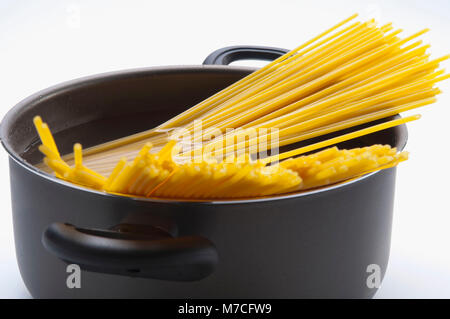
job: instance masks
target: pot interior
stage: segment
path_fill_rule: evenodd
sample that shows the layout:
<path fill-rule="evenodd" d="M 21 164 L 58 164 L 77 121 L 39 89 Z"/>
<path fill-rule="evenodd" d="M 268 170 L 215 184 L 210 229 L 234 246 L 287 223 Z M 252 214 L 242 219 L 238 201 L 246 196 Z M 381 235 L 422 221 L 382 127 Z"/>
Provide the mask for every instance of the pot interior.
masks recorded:
<path fill-rule="evenodd" d="M 40 92 L 21 102 L 9 112 L 3 121 L 1 131 L 2 142 L 10 154 L 31 165 L 36 165 L 42 161 L 42 156 L 37 148 L 40 142 L 32 121 L 34 115 L 40 115 L 49 125 L 53 133 L 57 144 L 62 154 L 71 153 L 74 142 L 80 142 L 85 148 L 152 128 L 185 110 L 250 73 L 252 69 L 239 67 L 219 66 L 193 66 L 191 67 L 166 67 L 124 71 L 94 76 L 65 83 Z M 405 124 L 339 144 L 340 148 L 360 147 L 375 144 L 388 144 L 402 149 L 406 143 L 407 134 Z M 281 148 L 280 152 L 369 126 L 386 120 L 381 120 Z"/>

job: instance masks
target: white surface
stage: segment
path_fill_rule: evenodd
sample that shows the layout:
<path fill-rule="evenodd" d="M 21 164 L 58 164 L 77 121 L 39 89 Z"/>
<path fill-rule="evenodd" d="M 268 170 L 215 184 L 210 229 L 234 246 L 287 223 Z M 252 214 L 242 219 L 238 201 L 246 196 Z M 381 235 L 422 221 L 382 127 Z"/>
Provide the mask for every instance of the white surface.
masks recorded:
<path fill-rule="evenodd" d="M 15 104 L 30 94 L 54 84 L 81 76 L 119 69 L 159 65 L 184 64 L 200 64 L 209 53 L 221 47 L 240 44 L 273 46 L 292 48 L 345 17 L 357 11 L 365 17 L 375 16 L 382 22 L 392 21 L 410 34 L 424 27 L 430 27 L 432 32 L 424 38 L 432 44 L 432 54 L 436 57 L 450 52 L 450 44 L 448 39 L 450 4 L 448 0 L 418 1 L 404 0 L 388 1 L 169 1 L 35 1 L 0 0 L 0 117 Z M 425 116 L 420 121 L 409 125 L 411 159 L 399 167 L 391 256 L 388 272 L 377 297 L 394 298 L 423 297 L 450 298 L 450 213 L 448 204 L 450 171 L 447 167 L 450 156 L 448 145 L 450 105 L 449 81 L 440 85 L 444 92 L 438 103 L 419 111 Z M 7 154 L 2 150 L 0 154 L 0 192 L 2 208 L 0 215 L 0 297 L 7 298 L 29 297 L 19 275 L 14 255 L 7 160 Z"/>

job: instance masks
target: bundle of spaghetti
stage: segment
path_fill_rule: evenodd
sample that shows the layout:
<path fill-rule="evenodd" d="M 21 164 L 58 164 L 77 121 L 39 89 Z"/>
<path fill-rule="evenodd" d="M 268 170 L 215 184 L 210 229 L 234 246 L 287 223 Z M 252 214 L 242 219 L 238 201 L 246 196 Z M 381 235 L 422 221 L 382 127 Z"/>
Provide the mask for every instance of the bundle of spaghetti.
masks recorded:
<path fill-rule="evenodd" d="M 126 158 L 122 158 L 117 164 L 110 176 L 106 178 L 83 165 L 81 144 L 77 143 L 74 145 L 75 165 L 72 167 L 62 160 L 48 126 L 38 116 L 34 118 L 34 123 L 43 143 L 38 149 L 46 156 L 44 162 L 54 171 L 56 176 L 72 183 L 117 194 L 144 196 L 188 198 L 223 198 L 261 196 L 282 193 L 298 189 L 302 179 L 293 171 L 276 166 L 267 167 L 259 162 L 253 163 L 247 155 L 235 160 L 231 163 L 218 163 L 213 160 L 179 165 L 173 160 L 173 153 L 176 153 L 176 143 L 172 141 L 168 143 L 156 154 L 149 153 L 153 145 L 147 143 L 131 163 L 127 163 Z"/>
<path fill-rule="evenodd" d="M 378 27 L 374 20 L 350 23 L 354 15 L 267 65 L 166 122 L 151 130 L 91 148 L 85 152 L 85 161 L 92 169 L 108 175 L 122 156 L 134 157 L 146 142 L 151 142 L 155 153 L 171 139 L 179 139 L 178 132 L 188 133 L 187 141 L 182 142 L 182 151 L 186 156 L 196 149 L 201 151 L 214 149 L 225 156 L 243 149 L 250 153 L 249 146 L 268 138 L 268 133 L 260 129 L 278 129 L 279 146 L 287 145 L 377 120 L 433 103 L 440 90 L 434 86 L 438 82 L 446 79 L 450 76 L 437 68 L 448 56 L 430 60 L 427 50 L 430 46 L 414 40 L 425 33 L 426 29 L 401 39 L 401 29 L 394 30 L 391 23 Z M 195 123 L 201 123 L 202 134 L 195 135 Z M 240 138 L 249 135 L 249 131 L 256 131 L 256 136 L 252 135 L 248 138 Z M 225 143 L 229 140 L 236 141 L 229 145 Z"/>
<path fill-rule="evenodd" d="M 171 177 L 153 192 L 151 196 L 169 198 L 182 198 L 195 199 L 212 198 L 219 199 L 247 197 L 255 197 L 285 193 L 300 189 L 301 185 L 301 179 L 294 171 L 277 166 L 265 166 L 261 163 L 249 161 L 249 158 L 243 158 L 234 163 L 208 161 L 204 161 L 198 164 L 194 163 L 189 163 L 180 165 Z"/>
<path fill-rule="evenodd" d="M 399 163 L 408 159 L 408 152 L 397 153 L 396 148 L 392 148 L 388 145 L 373 145 L 373 146 L 348 150 L 340 150 L 336 147 L 329 148 L 311 155 L 291 159 L 281 162 L 281 166 L 296 172 L 303 179 L 303 189 L 315 188 L 340 182 L 369 173 L 376 170 L 389 168 L 395 166 Z"/>
<path fill-rule="evenodd" d="M 270 128 L 275 127 L 279 129 L 279 142 L 281 146 L 286 145 L 346 128 L 383 118 L 435 102 L 434 96 L 440 93 L 439 89 L 432 87 L 436 82 L 447 79 L 449 75 L 442 76 L 443 70 L 432 72 L 445 57 L 425 64 L 417 64 L 414 68 L 408 67 L 397 72 L 387 69 L 390 73 L 367 85 L 362 85 L 342 90 L 327 97 L 308 104 L 312 100 L 323 94 L 322 91 L 303 99 L 242 126 L 244 130 L 239 134 L 247 135 L 246 129 L 254 130 L 261 128 Z M 239 133 L 233 132 L 219 141 L 213 141 L 201 146 L 203 148 L 225 148 L 222 142 L 234 137 L 238 137 Z M 254 137 L 247 142 L 230 146 L 233 150 L 245 148 L 252 143 L 259 144 L 259 139 L 266 135 Z M 402 82 L 395 82 L 396 76 L 413 73 L 410 77 Z M 245 113 L 239 115 L 241 120 L 245 117 Z M 314 136 L 308 135 L 311 131 L 315 132 Z M 289 112 L 294 106 L 299 108 Z M 415 72 L 424 68 L 427 71 Z M 333 90 L 340 85 L 333 85 Z M 257 112 L 253 108 L 250 113 Z M 230 147 L 224 151 L 228 153 Z M 393 78 L 396 85 L 392 84 Z M 359 77 L 366 74 L 358 74 Z M 327 89 L 327 94 L 331 91 Z"/>
<path fill-rule="evenodd" d="M 119 161 L 110 175 L 106 178 L 83 165 L 82 148 L 79 143 L 74 144 L 75 164 L 72 168 L 61 158 L 53 137 L 47 125 L 37 116 L 33 120 L 43 144 L 38 148 L 46 156 L 44 161 L 54 172 L 57 177 L 73 183 L 115 194 L 152 197 L 195 199 L 222 199 L 255 197 L 280 194 L 309 189 L 339 182 L 377 170 L 388 168 L 396 165 L 407 158 L 407 152 L 398 153 L 389 146 L 376 145 L 364 148 L 340 151 L 335 147 L 311 155 L 303 156 L 294 159 L 289 157 L 298 155 L 350 139 L 418 119 L 418 116 L 395 120 L 377 125 L 281 154 L 277 159 L 291 158 L 278 165 L 267 165 L 275 162 L 274 156 L 261 160 L 253 161 L 247 153 L 237 157 L 227 158 L 220 163 L 213 158 L 201 158 L 200 162 L 177 163 L 176 158 L 180 150 L 176 141 L 170 141 L 157 153 L 150 153 L 152 145 L 148 142 L 130 164 L 125 157 Z"/>

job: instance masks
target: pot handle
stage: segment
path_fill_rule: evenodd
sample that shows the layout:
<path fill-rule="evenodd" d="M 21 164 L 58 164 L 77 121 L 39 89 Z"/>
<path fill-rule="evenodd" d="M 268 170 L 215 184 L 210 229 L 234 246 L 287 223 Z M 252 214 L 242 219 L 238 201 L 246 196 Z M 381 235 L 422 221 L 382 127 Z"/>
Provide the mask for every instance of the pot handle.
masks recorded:
<path fill-rule="evenodd" d="M 218 262 L 218 255 L 215 247 L 208 239 L 198 236 L 179 237 L 175 238 L 161 229 L 151 226 L 121 224 L 109 230 L 88 229 L 78 228 L 69 224 L 53 223 L 43 232 L 42 243 L 47 250 L 66 262 L 79 265 L 81 269 L 96 272 L 173 281 L 197 281 L 209 276 L 214 270 Z"/>
<path fill-rule="evenodd" d="M 215 51 L 210 54 L 203 62 L 204 65 L 227 65 L 234 61 L 247 59 L 258 60 L 263 60 L 272 61 L 290 51 L 285 49 L 280 48 L 259 46 L 229 46 Z"/>

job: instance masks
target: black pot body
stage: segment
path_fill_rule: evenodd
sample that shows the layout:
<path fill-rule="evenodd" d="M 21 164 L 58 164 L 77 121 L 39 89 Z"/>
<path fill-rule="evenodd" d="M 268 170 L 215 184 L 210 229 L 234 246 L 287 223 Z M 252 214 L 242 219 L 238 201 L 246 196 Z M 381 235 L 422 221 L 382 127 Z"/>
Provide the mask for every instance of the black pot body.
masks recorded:
<path fill-rule="evenodd" d="M 124 199 L 113 197 L 106 199 L 100 195 L 61 185 L 39 176 L 11 159 L 11 181 L 15 238 L 18 262 L 24 282 L 32 295 L 39 298 L 115 297 L 154 298 L 358 298 L 371 297 L 376 291 L 367 286 L 367 267 L 372 264 L 378 264 L 384 274 L 388 262 L 395 176 L 395 169 L 387 170 L 346 186 L 306 196 L 239 204 L 187 203 L 163 203 Z M 177 225 L 179 235 L 200 235 L 209 239 L 215 244 L 219 255 L 219 263 L 215 272 L 205 279 L 195 282 L 178 282 L 144 279 L 82 271 L 81 289 L 69 289 L 66 284 L 68 274 L 66 270 L 67 264 L 45 250 L 41 242 L 42 233 L 53 222 L 67 222 L 81 227 L 107 229 L 122 222 L 145 223 L 162 227 L 166 225 Z"/>
<path fill-rule="evenodd" d="M 32 126 L 32 116 L 39 114 L 49 124 L 63 153 L 69 152 L 73 142 L 79 141 L 87 146 L 153 127 L 249 73 L 247 68 L 221 66 L 196 66 L 141 69 L 101 75 L 71 82 L 43 91 L 22 102 L 9 113 L 2 124 L 2 142 L 9 152 L 13 218 L 17 257 L 22 277 L 31 294 L 38 298 L 118 297 L 153 298 L 366 298 L 375 295 L 376 289 L 367 285 L 368 265 L 379 265 L 383 277 L 388 262 L 395 183 L 395 168 L 372 174 L 350 182 L 311 192 L 253 200 L 192 202 L 169 200 L 152 200 L 113 196 L 73 186 L 35 169 L 32 165 L 42 158 L 37 152 L 38 138 Z M 41 239 L 48 226 L 56 222 L 68 223 L 85 228 L 108 229 L 119 224 L 152 225 L 178 236 L 199 235 L 213 242 L 218 254 L 218 263 L 213 273 L 205 278 L 188 282 L 143 278 L 134 273 L 118 275 L 81 270 L 81 288 L 68 288 L 66 281 L 68 277 L 67 262 L 61 260 L 43 246 Z M 402 147 L 406 141 L 406 128 L 397 127 L 340 145 L 345 147 L 384 143 Z"/>

